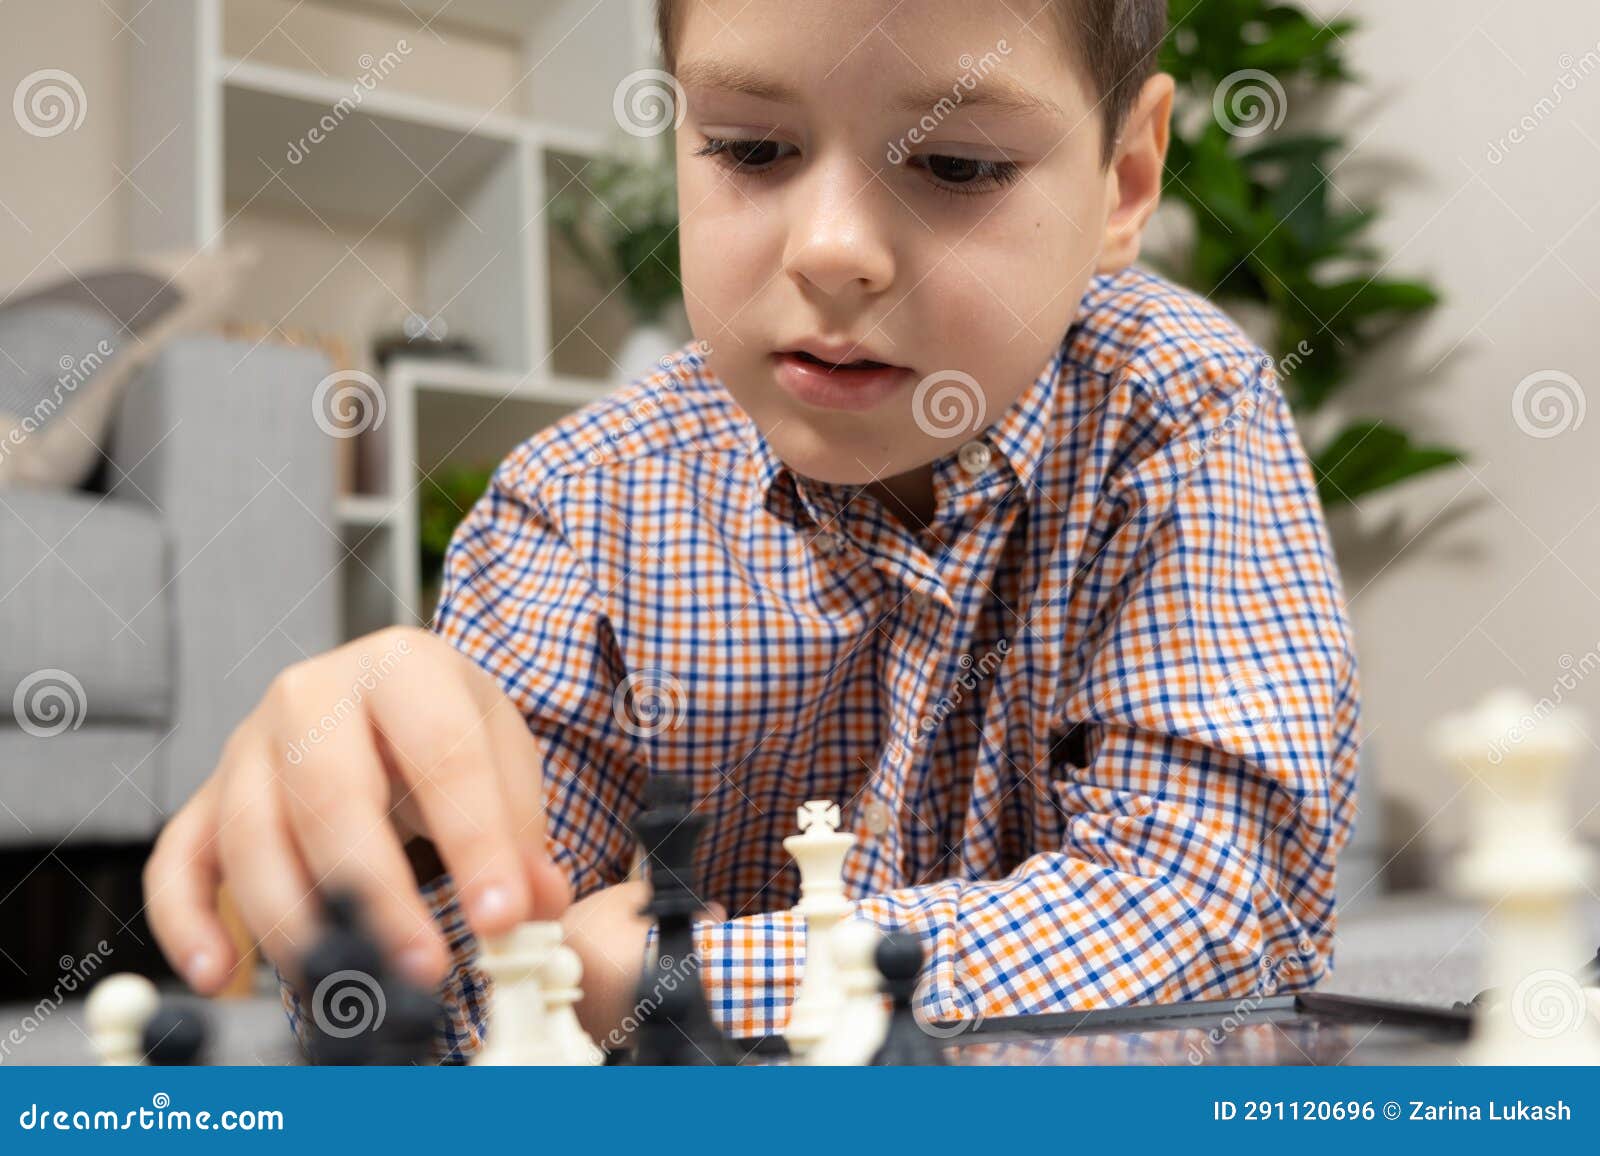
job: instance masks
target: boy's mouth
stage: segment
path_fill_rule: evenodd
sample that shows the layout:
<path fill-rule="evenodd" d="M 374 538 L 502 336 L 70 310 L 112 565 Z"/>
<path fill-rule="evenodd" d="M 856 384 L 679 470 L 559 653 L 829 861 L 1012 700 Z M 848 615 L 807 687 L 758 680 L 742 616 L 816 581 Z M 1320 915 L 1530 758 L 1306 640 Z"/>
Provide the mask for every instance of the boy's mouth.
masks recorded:
<path fill-rule="evenodd" d="M 848 361 L 830 360 L 808 350 L 777 351 L 773 356 L 776 380 L 793 398 L 810 407 L 863 412 L 878 406 L 914 376 L 909 369 L 870 358 L 860 358 Z"/>

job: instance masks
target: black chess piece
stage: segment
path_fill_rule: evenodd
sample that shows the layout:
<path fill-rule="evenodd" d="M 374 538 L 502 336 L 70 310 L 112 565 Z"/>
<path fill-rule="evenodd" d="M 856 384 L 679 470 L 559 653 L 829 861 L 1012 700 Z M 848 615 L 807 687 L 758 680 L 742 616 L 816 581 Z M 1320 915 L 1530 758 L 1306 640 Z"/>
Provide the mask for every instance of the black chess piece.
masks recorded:
<path fill-rule="evenodd" d="M 888 1028 L 883 1042 L 872 1061 L 873 1066 L 938 1066 L 946 1063 L 941 1045 L 923 1029 L 913 1013 L 913 999 L 924 959 L 922 944 L 917 936 L 906 933 L 887 933 L 879 943 L 874 954 L 874 964 L 882 977 L 882 990 L 891 997 L 892 1007 Z"/>
<path fill-rule="evenodd" d="M 363 924 L 358 900 L 351 893 L 335 892 L 324 899 L 325 931 L 303 958 L 303 1003 L 311 1022 L 311 1061 L 320 1065 L 403 1065 L 427 1062 L 444 1014 L 440 1001 L 388 971 L 379 946 Z"/>
<path fill-rule="evenodd" d="M 693 918 L 706 906 L 693 887 L 695 851 L 706 819 L 694 813 L 687 783 L 671 776 L 652 776 L 646 786 L 646 809 L 631 825 L 649 861 L 652 896 L 641 912 L 655 920 L 658 930 L 657 951 L 642 973 L 636 1000 L 639 1025 L 635 1033 L 632 1063 L 639 1065 L 700 1066 L 736 1063 L 735 1050 L 712 1019 L 701 981 L 693 941 Z"/>
<path fill-rule="evenodd" d="M 204 1015 L 192 1001 L 163 1000 L 142 1031 L 141 1048 L 147 1064 L 154 1066 L 194 1066 L 203 1063 L 202 1057 L 208 1037 L 208 1028 Z"/>

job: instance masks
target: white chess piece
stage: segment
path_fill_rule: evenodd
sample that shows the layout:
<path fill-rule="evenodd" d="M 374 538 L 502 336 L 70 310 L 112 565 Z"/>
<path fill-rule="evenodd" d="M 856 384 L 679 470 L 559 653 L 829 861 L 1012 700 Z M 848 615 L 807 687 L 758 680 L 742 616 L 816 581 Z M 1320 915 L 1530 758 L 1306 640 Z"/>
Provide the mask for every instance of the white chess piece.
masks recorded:
<path fill-rule="evenodd" d="M 582 1027 L 575 1011 L 575 1005 L 581 998 L 582 963 L 576 952 L 559 940 L 547 955 L 541 976 L 545 1005 L 545 1022 L 552 1054 L 560 1058 L 554 1062 L 569 1066 L 600 1065 L 604 1060 L 604 1054 Z"/>
<path fill-rule="evenodd" d="M 1499 992 L 1494 1004 L 1478 1013 L 1466 1059 L 1479 1064 L 1592 1064 L 1600 1062 L 1600 1028 L 1578 976 L 1569 971 L 1588 957 L 1571 914 L 1573 899 L 1589 890 L 1590 862 L 1563 813 L 1571 766 L 1585 743 L 1576 723 L 1557 713 L 1539 719 L 1539 707 L 1514 691 L 1492 693 L 1472 712 L 1444 720 L 1433 733 L 1438 752 L 1468 775 L 1472 817 L 1470 847 L 1458 866 L 1457 885 L 1488 908 L 1488 954 L 1485 981 Z"/>
<path fill-rule="evenodd" d="M 888 1029 L 889 1014 L 874 956 L 882 934 L 873 926 L 861 920 L 845 920 L 832 933 L 832 954 L 843 998 L 830 1031 L 805 1054 L 804 1061 L 807 1065 L 830 1066 L 867 1066 L 882 1045 Z"/>
<path fill-rule="evenodd" d="M 134 973 L 116 973 L 97 983 L 88 996 L 85 1005 L 85 1017 L 91 1042 L 102 1065 L 136 1065 L 142 1062 L 144 1028 L 159 1007 L 159 996 L 153 983 L 145 977 Z"/>
<path fill-rule="evenodd" d="M 842 878 L 844 860 L 856 840 L 853 834 L 838 831 L 841 819 L 839 806 L 824 799 L 806 802 L 798 811 L 799 834 L 785 838 L 783 845 L 797 863 L 801 877 L 801 896 L 796 908 L 807 924 L 807 948 L 805 970 L 784 1034 L 792 1055 L 800 1056 L 831 1030 L 844 997 L 839 987 L 829 939 L 834 928 L 850 913 L 851 905 L 844 893 Z"/>
<path fill-rule="evenodd" d="M 489 1005 L 486 1042 L 472 1062 L 477 1065 L 530 1066 L 561 1063 L 550 1034 L 540 976 L 554 947 L 561 946 L 562 931 L 559 922 L 524 922 L 503 935 L 485 938 L 479 964 L 492 983 Z"/>

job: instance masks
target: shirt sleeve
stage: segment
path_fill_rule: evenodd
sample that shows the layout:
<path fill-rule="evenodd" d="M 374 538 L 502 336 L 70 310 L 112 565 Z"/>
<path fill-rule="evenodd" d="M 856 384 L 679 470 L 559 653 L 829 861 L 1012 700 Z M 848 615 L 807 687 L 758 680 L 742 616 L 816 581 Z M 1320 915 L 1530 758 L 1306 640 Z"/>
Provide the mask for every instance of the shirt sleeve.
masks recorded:
<path fill-rule="evenodd" d="M 638 812 L 644 778 L 642 753 L 618 721 L 613 692 L 624 679 L 617 644 L 595 588 L 542 499 L 526 491 L 520 479 L 529 476 L 525 446 L 500 464 L 485 491 L 455 530 L 446 556 L 440 600 L 431 628 L 494 676 L 524 717 L 541 759 L 546 798 L 545 833 L 550 856 L 568 874 L 576 898 L 626 879 L 636 845 L 624 817 Z M 465 1063 L 482 1046 L 488 984 L 477 966 L 478 949 L 447 872 L 423 887 L 423 895 L 450 948 L 451 965 L 438 994 L 449 1016 L 433 1057 L 443 1063 Z M 290 1022 L 303 1049 L 311 1040 L 303 997 L 280 973 L 281 996 Z"/>
<path fill-rule="evenodd" d="M 1070 618 L 1082 626 L 1083 642 L 1066 656 L 1066 718 L 1085 727 L 1087 758 L 1028 771 L 1048 778 L 1063 823 L 1060 845 L 1040 849 L 1002 879 L 957 878 L 861 898 L 853 914 L 884 929 L 918 933 L 928 954 L 920 1006 L 933 1018 L 955 1021 L 1084 1008 L 1237 996 L 1312 986 L 1331 964 L 1335 862 L 1352 822 L 1359 700 L 1356 669 L 1336 571 L 1308 464 L 1271 371 L 1255 363 L 1197 399 L 1182 421 L 1167 399 L 1136 383 L 1126 404 L 1142 410 L 1148 446 L 1102 491 L 1098 521 L 1108 527 L 1084 571 Z M 729 1033 L 746 1038 L 781 1031 L 806 960 L 805 925 L 790 911 L 704 926 L 697 937 L 713 1009 Z"/>

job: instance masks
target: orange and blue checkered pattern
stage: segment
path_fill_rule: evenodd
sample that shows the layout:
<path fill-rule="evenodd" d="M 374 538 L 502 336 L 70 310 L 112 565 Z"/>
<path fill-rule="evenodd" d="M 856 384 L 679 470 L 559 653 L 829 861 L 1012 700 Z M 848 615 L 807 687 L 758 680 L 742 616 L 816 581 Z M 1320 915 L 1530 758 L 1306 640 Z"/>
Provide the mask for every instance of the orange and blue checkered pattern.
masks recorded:
<path fill-rule="evenodd" d="M 699 928 L 702 976 L 719 1023 L 739 1038 L 781 1032 L 807 956 L 796 871 L 781 846 L 804 800 L 836 800 L 857 840 L 843 874 L 857 917 L 922 936 L 929 961 L 921 998 L 933 1016 L 951 1019 L 1241 995 L 1313 985 L 1330 967 L 1336 859 L 1352 824 L 1360 691 L 1340 585 L 1309 467 L 1271 363 L 1222 311 L 1137 266 L 1095 278 L 1050 362 L 1018 401 L 984 430 L 967 430 L 934 465 L 936 516 L 924 531 L 907 530 L 863 487 L 819 483 L 789 470 L 729 394 L 698 344 L 674 352 L 656 372 L 526 440 L 499 467 L 450 546 L 435 629 L 497 678 L 547 755 L 548 842 L 581 896 L 625 879 L 635 853 L 629 828 L 650 773 L 686 778 L 708 819 L 698 862 L 700 891 L 732 916 Z M 486 989 L 447 877 L 430 889 L 457 953 L 447 992 L 454 1018 L 440 1055 L 462 1060 L 481 1043 Z"/>

